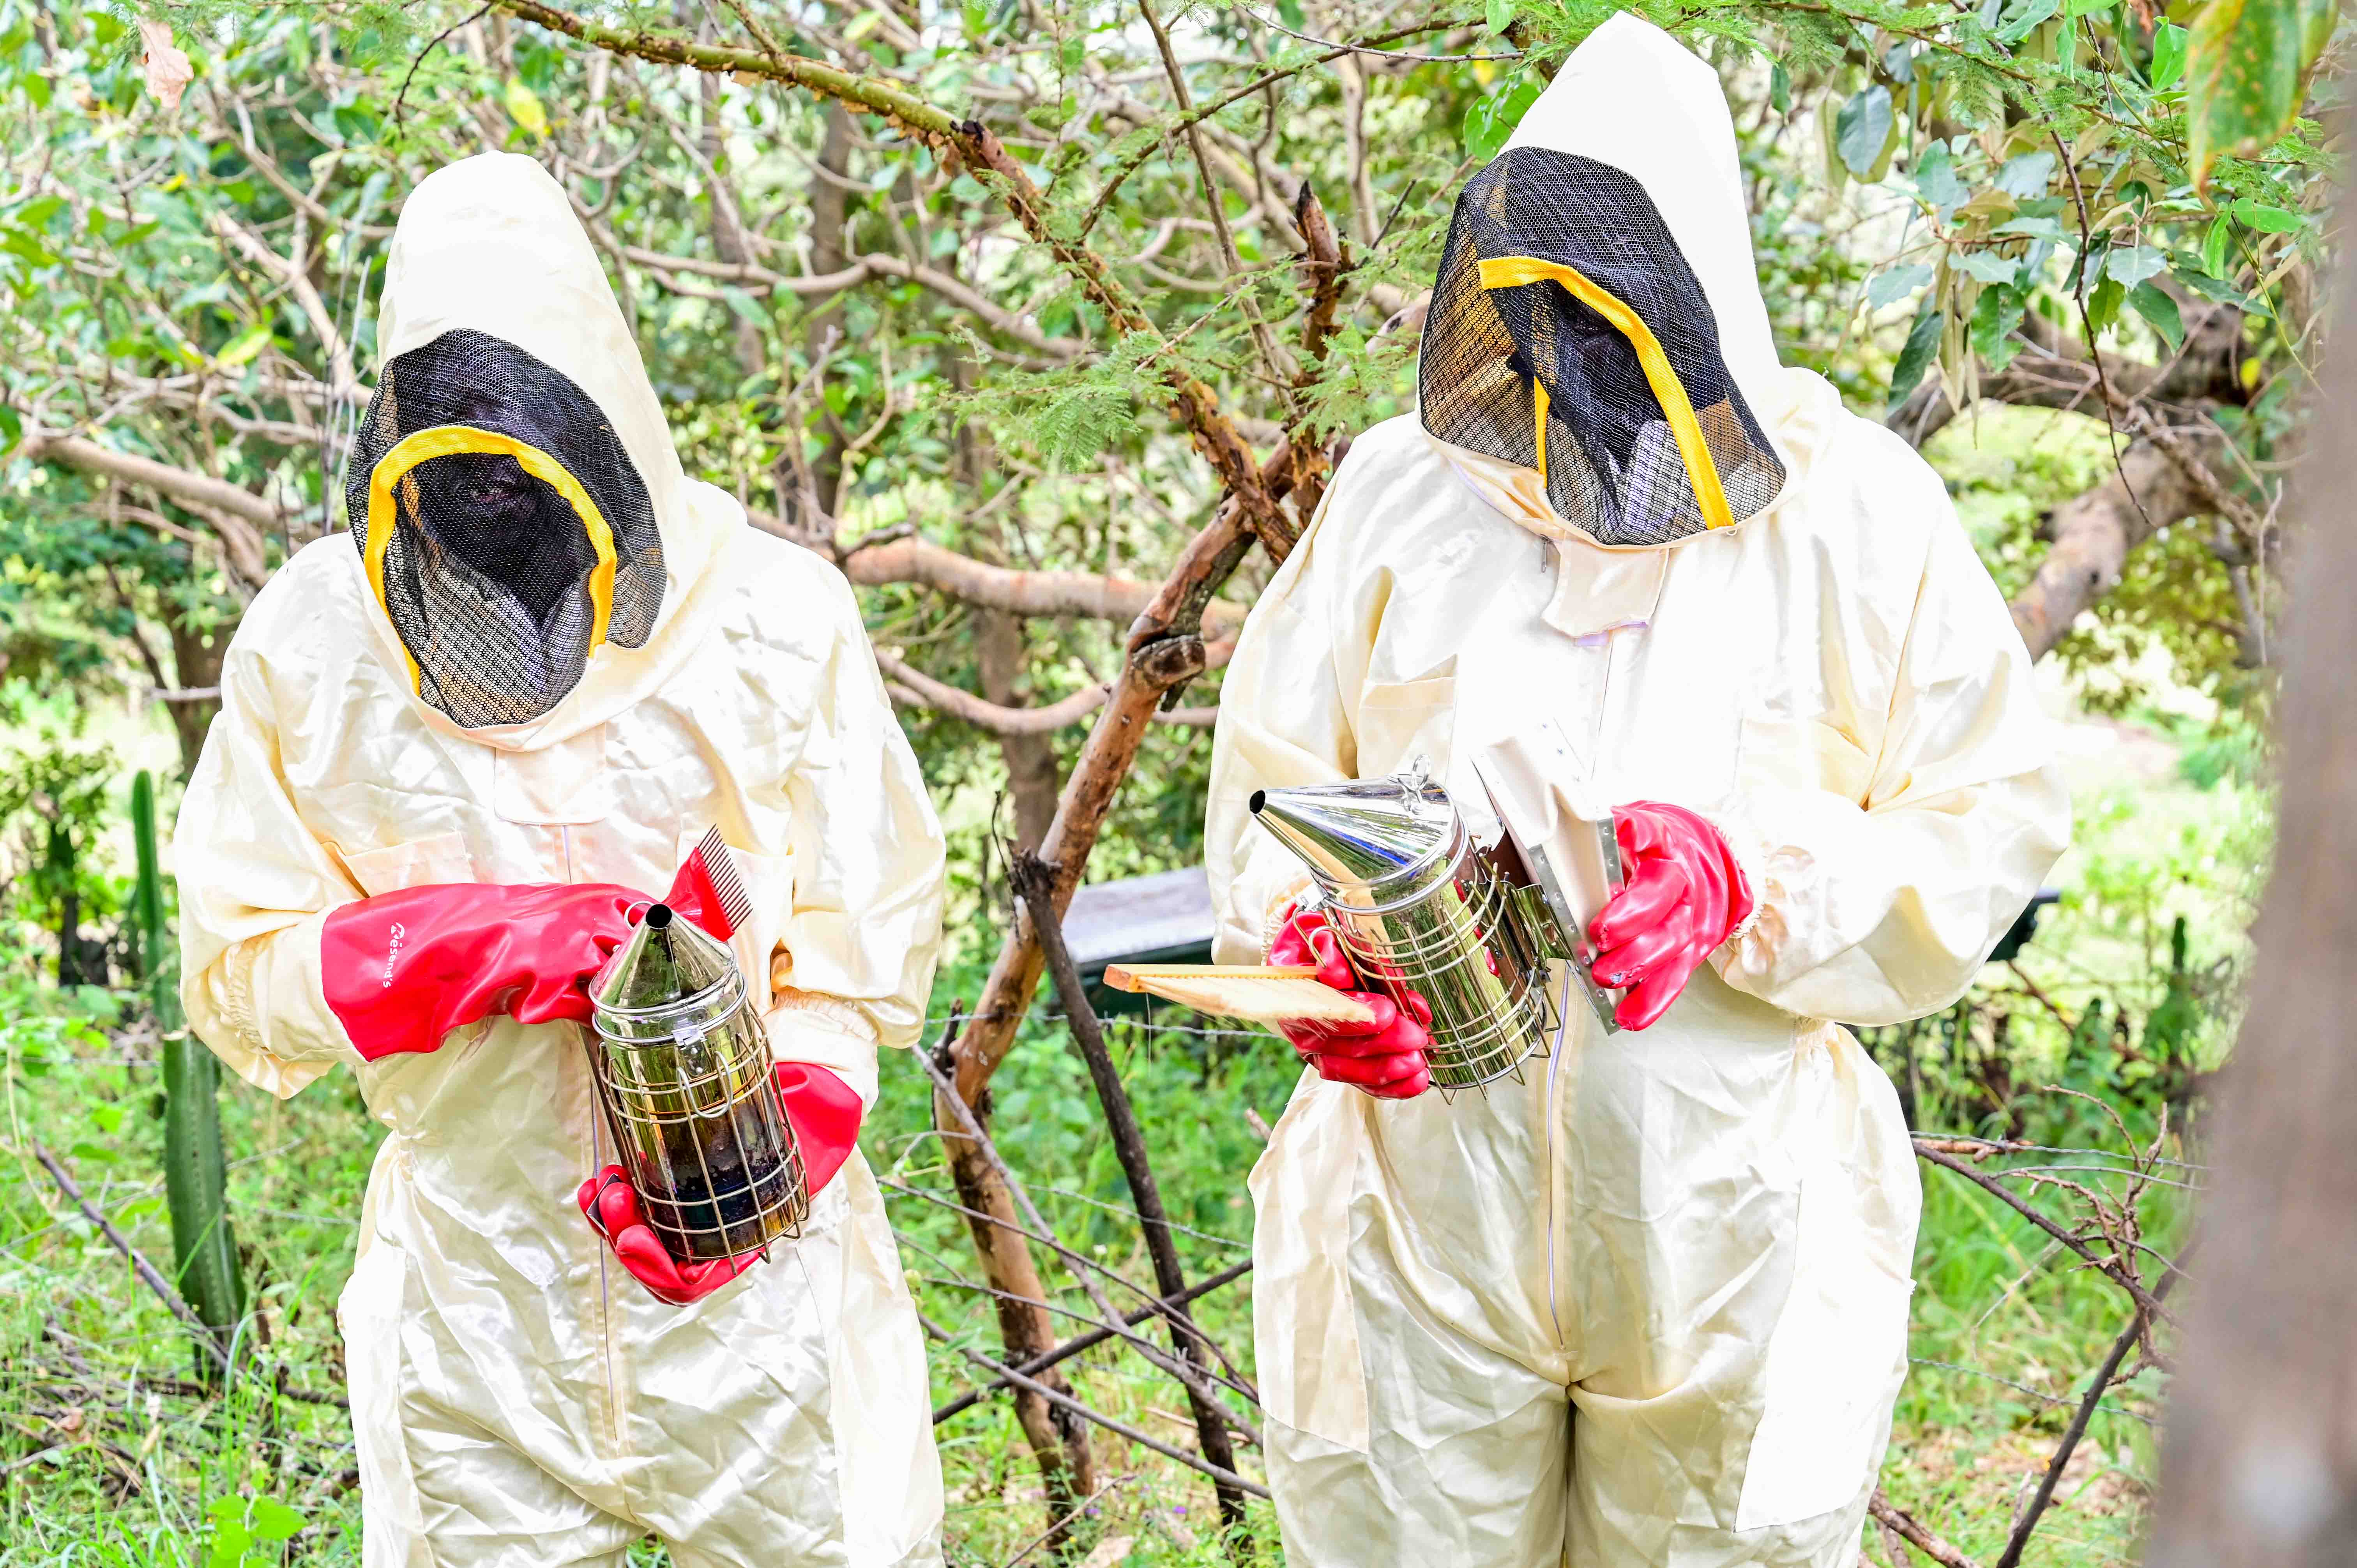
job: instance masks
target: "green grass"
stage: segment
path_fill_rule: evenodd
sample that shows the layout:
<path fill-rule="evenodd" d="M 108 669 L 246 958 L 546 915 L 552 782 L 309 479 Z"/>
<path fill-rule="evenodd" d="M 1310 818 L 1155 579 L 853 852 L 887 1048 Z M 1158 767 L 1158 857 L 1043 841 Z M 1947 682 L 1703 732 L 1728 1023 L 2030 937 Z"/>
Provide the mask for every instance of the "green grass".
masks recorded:
<path fill-rule="evenodd" d="M 0 1043 L 5 1049 L 0 1227 L 0 1564 L 357 1564 L 360 1513 L 349 1421 L 340 1408 L 274 1395 L 274 1381 L 328 1396 L 342 1390 L 333 1304 L 351 1261 L 361 1196 L 378 1133 L 348 1075 L 335 1075 L 284 1105 L 232 1084 L 222 1092 L 231 1207 L 259 1310 L 242 1349 L 257 1373 L 221 1396 L 201 1390 L 188 1345 L 169 1314 L 31 1160 L 34 1136 L 70 1164 L 87 1193 L 158 1265 L 169 1269 L 155 1036 L 103 993 L 65 997 L 30 979 L 28 948 L 0 934 Z M 2063 1426 L 2084 1380 L 2126 1318 L 2117 1290 L 2056 1258 L 2042 1233 L 1944 1172 L 1927 1167 L 1910 1376 L 1884 1479 L 1893 1499 L 1986 1563 Z M 2224 776 L 2207 789 L 2183 779 L 2084 795 L 2067 901 L 2023 960 L 2023 970 L 2068 1014 L 2105 994 L 2140 1019 L 2164 994 L 2169 922 L 2188 916 L 2195 967 L 2228 977 L 2204 1001 L 2201 1051 L 2212 1062 L 2233 1026 L 2232 983 L 2266 832 L 2265 799 Z M 1296 1078 L 1290 1054 L 1272 1040 L 1123 1027 L 1113 1036 L 1153 1148 L 1191 1277 L 1241 1258 L 1252 1222 L 1243 1178 Z M 1067 1243 L 1135 1281 L 1151 1277 L 1085 1075 L 1060 1027 L 1034 1022 L 993 1086 L 1002 1149 Z M 2162 1379 L 2144 1371 L 2098 1417 L 2026 1560 L 2043 1568 L 2093 1568 L 2132 1562 L 2151 1481 Z M 1100 1433 L 1104 1494 L 1082 1523 L 1089 1568 L 1215 1563 L 1212 1496 L 1193 1472 Z M 953 1563 L 1005 1563 L 1042 1529 L 1040 1487 L 1008 1404 L 985 1403 L 941 1428 Z M 2119 1142 L 2100 1112 L 2035 1087 L 2065 1067 L 2099 1087 L 2144 1137 L 2153 1126 L 2150 1090 L 2115 1055 L 2070 1058 L 2067 1030 L 2010 1034 L 2027 1087 L 2007 1116 L 2072 1143 Z M 997 1348 L 987 1298 L 956 1282 L 978 1277 L 962 1219 L 922 1196 L 894 1192 L 888 1203 L 925 1313 L 985 1354 Z M 866 1147 L 878 1176 L 924 1194 L 949 1190 L 916 1062 L 892 1057 Z M 1192 1443 L 1178 1388 L 1137 1358 L 1103 1348 L 1066 1366 L 1091 1402 L 1168 1443 Z M 1250 1367 L 1249 1279 L 1204 1300 L 1201 1320 Z M 2184 1228 L 2189 1194 L 2162 1187 L 2142 1207 L 2150 1241 L 2168 1251 Z M 932 1348 L 936 1400 L 970 1386 L 962 1359 Z M 2011 975 L 1989 970 L 1987 1007 L 2032 1012 Z M 976 968 L 963 964 L 938 988 L 936 1012 L 979 988 Z M 1925 1126 L 1960 1127 L 1935 1073 L 1921 1111 Z M 1049 1269 L 1060 1306 L 1088 1312 L 1066 1271 Z"/>

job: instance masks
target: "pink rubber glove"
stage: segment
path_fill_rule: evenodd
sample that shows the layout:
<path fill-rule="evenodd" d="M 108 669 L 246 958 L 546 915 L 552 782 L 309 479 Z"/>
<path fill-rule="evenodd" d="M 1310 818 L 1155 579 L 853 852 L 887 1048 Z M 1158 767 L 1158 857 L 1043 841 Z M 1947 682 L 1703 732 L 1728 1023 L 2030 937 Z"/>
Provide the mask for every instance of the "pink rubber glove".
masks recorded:
<path fill-rule="evenodd" d="M 586 983 L 630 933 L 632 912 L 650 901 L 633 889 L 608 884 L 427 885 L 370 897 L 336 910 L 325 923 L 321 941 L 323 987 L 327 1002 L 363 1058 L 436 1051 L 450 1031 L 502 1011 L 527 1024 L 591 1019 Z"/>
<path fill-rule="evenodd" d="M 721 1288 L 761 1258 L 758 1251 L 725 1259 L 681 1264 L 672 1258 L 644 1218 L 639 1197 L 621 1166 L 609 1164 L 583 1184 L 576 1193 L 576 1202 L 594 1228 L 607 1240 L 625 1270 L 661 1301 L 675 1305 L 686 1305 Z M 841 1169 L 856 1144 L 865 1109 L 858 1094 L 832 1070 L 811 1064 L 777 1063 L 776 1083 L 803 1162 L 808 1193 L 814 1198 Z"/>
<path fill-rule="evenodd" d="M 1710 822 L 1684 807 L 1639 800 L 1615 810 L 1616 832 L 1628 880 L 1590 924 L 1589 934 L 1598 949 L 1594 978 L 1607 987 L 1632 986 L 1616 1007 L 1616 1019 L 1624 1029 L 1641 1030 L 1658 1020 L 1682 993 L 1695 968 L 1751 915 L 1754 901 L 1742 868 L 1723 837 Z"/>
<path fill-rule="evenodd" d="M 1357 1024 L 1293 1020 L 1279 1025 L 1280 1031 L 1323 1079 L 1354 1086 L 1378 1098 L 1408 1100 L 1431 1087 L 1426 1053 L 1431 1008 L 1419 993 L 1409 990 L 1405 1011 L 1386 993 L 1362 989 L 1336 934 L 1322 916 L 1288 906 L 1268 957 L 1272 965 L 1316 965 L 1319 982 L 1368 1005 L 1376 1016 L 1372 1022 Z"/>

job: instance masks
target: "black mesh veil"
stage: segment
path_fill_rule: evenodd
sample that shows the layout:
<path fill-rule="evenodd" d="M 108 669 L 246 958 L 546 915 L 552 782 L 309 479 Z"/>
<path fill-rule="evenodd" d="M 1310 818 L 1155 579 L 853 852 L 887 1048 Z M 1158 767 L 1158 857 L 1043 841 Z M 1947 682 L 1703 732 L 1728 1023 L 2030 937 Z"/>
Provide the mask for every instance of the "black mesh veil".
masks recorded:
<path fill-rule="evenodd" d="M 576 381 L 510 343 L 479 330 L 450 330 L 390 360 L 359 429 L 346 490 L 350 526 L 380 598 L 414 668 L 418 695 L 463 726 L 481 727 L 527 722 L 547 714 L 575 687 L 600 640 L 639 648 L 652 631 L 666 585 L 662 549 L 648 489 L 606 417 Z"/>
<path fill-rule="evenodd" d="M 1699 281 L 1642 186 L 1625 172 L 1593 159 L 1534 145 L 1508 149 L 1469 182 L 1458 199 L 1424 330 L 1419 366 L 1420 411 L 1426 428 L 1443 441 L 1544 472 L 1550 506 L 1565 521 L 1606 544 L 1660 544 L 1754 514 L 1776 498 L 1785 472 L 1721 359 L 1715 317 Z"/>

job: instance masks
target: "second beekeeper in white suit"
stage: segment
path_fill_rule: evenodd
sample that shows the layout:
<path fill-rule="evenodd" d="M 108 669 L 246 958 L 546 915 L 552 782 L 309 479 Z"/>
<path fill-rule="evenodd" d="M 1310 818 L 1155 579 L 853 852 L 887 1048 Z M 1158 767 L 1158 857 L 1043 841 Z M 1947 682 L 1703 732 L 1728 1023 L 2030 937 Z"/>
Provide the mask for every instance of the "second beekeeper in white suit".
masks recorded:
<path fill-rule="evenodd" d="M 1631 884 L 1607 913 L 1599 977 L 1634 983 L 1614 1035 L 1575 1008 L 1561 1049 L 1484 1093 L 1426 1093 L 1412 1018 L 1362 1037 L 1295 1031 L 1311 1065 L 1254 1174 L 1256 1340 L 1274 1494 L 1296 1568 L 1836 1565 L 1852 1563 L 1903 1370 L 1920 1188 L 1892 1086 L 1837 1021 L 1876 1025 L 1930 1014 L 1959 995 L 2065 845 L 2070 814 L 2021 641 L 1933 472 L 1898 436 L 1846 412 L 1824 379 L 1779 365 L 1756 279 L 1732 123 L 1714 71 L 1662 32 L 1624 15 L 1597 30 L 1459 199 L 1424 335 L 1419 411 L 1359 436 L 1315 521 L 1253 612 L 1225 687 L 1206 840 L 1224 961 L 1258 961 L 1278 943 L 1307 873 L 1247 812 L 1254 789 L 1385 775 L 1421 755 L 1457 798 L 1478 790 L 1467 759 L 1525 725 L 1553 719 L 1618 822 Z"/>

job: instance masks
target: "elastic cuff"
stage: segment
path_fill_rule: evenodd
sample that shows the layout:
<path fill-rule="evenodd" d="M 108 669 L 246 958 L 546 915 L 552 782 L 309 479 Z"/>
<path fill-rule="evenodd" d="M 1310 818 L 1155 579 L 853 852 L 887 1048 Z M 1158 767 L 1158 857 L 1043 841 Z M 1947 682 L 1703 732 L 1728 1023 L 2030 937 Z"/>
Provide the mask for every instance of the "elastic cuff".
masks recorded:
<path fill-rule="evenodd" d="M 1750 897 L 1750 908 L 1745 918 L 1730 929 L 1721 944 L 1721 950 L 1730 950 L 1739 946 L 1758 928 L 1767 908 L 1771 888 L 1768 880 L 1769 847 L 1765 838 L 1737 802 L 1728 801 L 1711 811 L 1698 812 L 1718 832 L 1741 873 Z"/>
<path fill-rule="evenodd" d="M 878 1097 L 877 1040 L 856 1008 L 836 999 L 818 997 L 807 993 L 793 993 L 772 1007 L 765 1018 L 773 1060 L 821 1066 L 834 1072 L 858 1094 L 864 1106 L 872 1109 Z M 845 1014 L 866 1031 L 857 1032 L 842 1025 Z"/>
<path fill-rule="evenodd" d="M 1286 913 L 1313 884 L 1314 878 L 1305 873 L 1274 897 L 1264 913 L 1261 924 L 1260 953 L 1263 963 L 1266 963 L 1276 938 L 1282 929 Z"/>
<path fill-rule="evenodd" d="M 227 949 L 203 972 L 182 979 L 181 996 L 191 1026 L 225 1066 L 245 1081 L 280 1099 L 289 1098 L 341 1063 L 357 1068 L 366 1065 L 325 998 L 320 954 L 321 933 L 332 910 L 315 913 L 289 926 L 244 939 Z"/>

